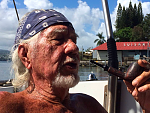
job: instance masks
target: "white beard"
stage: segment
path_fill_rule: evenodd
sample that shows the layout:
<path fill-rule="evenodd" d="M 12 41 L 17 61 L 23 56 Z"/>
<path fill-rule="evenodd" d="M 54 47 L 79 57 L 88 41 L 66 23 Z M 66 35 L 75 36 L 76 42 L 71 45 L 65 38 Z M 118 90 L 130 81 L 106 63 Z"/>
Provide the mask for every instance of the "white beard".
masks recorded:
<path fill-rule="evenodd" d="M 67 75 L 63 76 L 65 75 L 60 75 L 60 73 L 58 73 L 58 74 L 55 78 L 52 83 L 52 86 L 62 88 L 69 88 L 73 87 L 78 84 L 78 83 L 80 79 L 79 75 L 75 75 L 71 74 L 66 76 Z"/>

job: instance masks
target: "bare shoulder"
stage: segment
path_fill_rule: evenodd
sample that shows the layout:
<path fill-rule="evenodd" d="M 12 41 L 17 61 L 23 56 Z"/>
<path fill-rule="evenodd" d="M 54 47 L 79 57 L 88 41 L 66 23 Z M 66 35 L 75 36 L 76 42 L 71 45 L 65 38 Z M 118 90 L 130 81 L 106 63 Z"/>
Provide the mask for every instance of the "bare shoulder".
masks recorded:
<path fill-rule="evenodd" d="M 16 109 L 22 106 L 19 106 L 19 101 L 18 100 L 20 99 L 16 98 L 16 94 L 11 93 L 4 91 L 0 91 L 0 101 L 1 105 L 0 103 L 0 109 L 1 113 L 11 112 L 15 112 L 18 110 Z"/>
<path fill-rule="evenodd" d="M 8 92 L 4 91 L 0 91 L 0 101 L 7 100 L 12 94 Z"/>
<path fill-rule="evenodd" d="M 94 98 L 88 95 L 80 93 L 75 93 L 77 94 L 70 94 L 71 101 L 79 107 L 79 109 L 84 111 L 87 110 L 87 112 L 85 113 L 108 113 L 106 111 L 100 103 Z"/>
<path fill-rule="evenodd" d="M 10 102 L 8 102 L 10 97 L 13 95 L 12 94 L 8 92 L 4 91 L 0 91 L 0 104 L 1 102 L 0 106 L 0 110 L 2 113 L 6 110 L 8 106 L 6 105 Z"/>

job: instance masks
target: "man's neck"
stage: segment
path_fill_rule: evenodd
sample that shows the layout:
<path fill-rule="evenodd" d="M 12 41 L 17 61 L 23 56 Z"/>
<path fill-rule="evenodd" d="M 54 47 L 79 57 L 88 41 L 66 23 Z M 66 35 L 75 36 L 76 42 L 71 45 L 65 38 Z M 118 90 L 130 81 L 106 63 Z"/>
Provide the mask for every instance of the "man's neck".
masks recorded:
<path fill-rule="evenodd" d="M 66 88 L 57 87 L 53 87 L 51 84 L 41 83 L 37 82 L 39 83 L 35 83 L 34 90 L 32 94 L 34 95 L 38 95 L 39 97 L 43 97 L 42 98 L 47 100 L 48 101 L 54 101 L 62 103 L 64 100 L 64 99 L 68 98 L 67 101 L 69 98 L 69 89 L 68 88 L 64 89 Z"/>
<path fill-rule="evenodd" d="M 34 76 L 32 80 L 31 81 L 33 84 L 34 82 L 34 90 L 33 92 L 40 96 L 49 100 L 53 100 L 59 102 L 61 102 L 62 103 L 66 97 L 70 97 L 68 96 L 69 94 L 69 88 L 55 87 L 51 85 L 53 84 L 49 83 L 49 81 L 47 79 L 43 78 L 39 78 L 38 76 Z"/>

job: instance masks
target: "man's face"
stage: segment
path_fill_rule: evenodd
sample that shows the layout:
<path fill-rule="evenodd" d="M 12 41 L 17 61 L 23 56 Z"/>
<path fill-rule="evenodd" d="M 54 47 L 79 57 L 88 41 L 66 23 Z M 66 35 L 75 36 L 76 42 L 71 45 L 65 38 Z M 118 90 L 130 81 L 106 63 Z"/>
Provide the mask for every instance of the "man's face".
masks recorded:
<path fill-rule="evenodd" d="M 78 75 L 79 57 L 78 52 L 79 52 L 78 48 L 76 44 L 76 40 L 77 38 L 75 33 L 73 29 L 63 25 L 56 25 L 48 28 L 41 32 L 37 43 L 32 53 L 32 57 L 33 57 L 31 62 L 32 67 L 32 71 L 38 78 L 39 79 L 45 79 L 49 81 L 51 83 L 57 85 L 57 84 L 62 85 L 61 83 L 59 84 L 58 82 L 62 81 L 63 82 L 67 82 L 75 85 L 76 83 L 65 81 L 73 78 L 73 82 L 74 81 L 78 82 Z M 65 79 L 65 80 L 63 79 L 64 77 Z M 58 78 L 59 76 L 59 80 Z"/>

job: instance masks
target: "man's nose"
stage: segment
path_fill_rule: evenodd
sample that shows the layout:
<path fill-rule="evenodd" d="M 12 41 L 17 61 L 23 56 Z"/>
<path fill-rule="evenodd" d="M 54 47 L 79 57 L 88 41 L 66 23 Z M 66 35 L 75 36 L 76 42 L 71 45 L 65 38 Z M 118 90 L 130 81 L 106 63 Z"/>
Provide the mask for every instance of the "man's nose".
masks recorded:
<path fill-rule="evenodd" d="M 65 47 L 65 53 L 68 54 L 70 53 L 74 54 L 78 54 L 79 52 L 78 46 L 70 39 L 69 39 L 66 44 Z"/>

